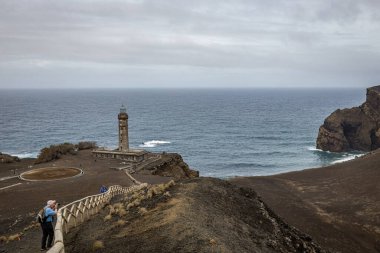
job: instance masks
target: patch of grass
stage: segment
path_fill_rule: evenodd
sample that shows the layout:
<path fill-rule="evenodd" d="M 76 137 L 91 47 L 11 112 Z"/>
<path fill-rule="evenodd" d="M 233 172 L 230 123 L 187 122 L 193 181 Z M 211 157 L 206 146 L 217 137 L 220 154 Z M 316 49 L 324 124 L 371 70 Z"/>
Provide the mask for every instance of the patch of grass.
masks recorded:
<path fill-rule="evenodd" d="M 125 209 L 124 204 L 119 202 L 120 203 L 115 203 L 112 207 L 112 208 L 110 206 L 110 214 L 115 214 L 119 215 L 121 217 L 126 216 L 128 212 Z M 111 212 L 112 209 L 112 213 Z"/>
<path fill-rule="evenodd" d="M 0 236 L 0 243 L 4 243 L 7 242 L 7 237 L 5 236 Z"/>
<path fill-rule="evenodd" d="M 134 203 L 132 202 L 127 205 L 127 210 L 129 210 L 134 207 Z"/>
<path fill-rule="evenodd" d="M 96 250 L 104 248 L 104 243 L 102 241 L 98 240 L 94 242 L 93 245 L 93 250 Z"/>
<path fill-rule="evenodd" d="M 146 196 L 147 196 L 148 199 L 151 199 L 153 196 L 153 191 L 152 191 L 149 189 Z"/>
<path fill-rule="evenodd" d="M 139 209 L 139 213 L 143 215 L 144 214 L 148 212 L 146 208 L 142 207 Z"/>
<path fill-rule="evenodd" d="M 138 198 L 141 194 L 141 192 L 136 192 L 130 197 L 133 199 L 134 199 Z"/>
<path fill-rule="evenodd" d="M 123 208 L 118 210 L 118 215 L 121 217 L 123 217 L 127 215 L 129 213 Z"/>
<path fill-rule="evenodd" d="M 21 240 L 22 233 L 16 233 L 18 234 L 10 235 L 7 239 L 7 241 L 10 241 Z"/>
<path fill-rule="evenodd" d="M 135 199 L 133 202 L 134 206 L 138 207 L 140 205 L 141 201 L 139 199 Z"/>
<path fill-rule="evenodd" d="M 120 203 L 115 203 L 113 206 L 114 209 L 116 210 L 124 208 L 124 207 L 123 203 L 119 202 Z"/>
<path fill-rule="evenodd" d="M 115 210 L 113 206 L 111 205 L 109 205 L 109 214 L 111 215 L 115 213 Z"/>
<path fill-rule="evenodd" d="M 126 223 L 126 221 L 124 220 L 119 219 L 116 223 L 116 226 L 124 226 Z"/>
<path fill-rule="evenodd" d="M 113 215 L 109 214 L 104 217 L 104 221 L 108 221 L 112 219 L 112 216 Z"/>
<path fill-rule="evenodd" d="M 166 189 L 171 187 L 175 185 L 175 181 L 173 180 L 169 181 L 169 182 L 165 184 L 166 188 Z"/>
<path fill-rule="evenodd" d="M 171 197 L 170 193 L 166 190 L 175 184 L 174 180 L 172 180 L 165 184 L 159 184 L 151 186 L 149 188 L 141 190 L 137 192 L 134 192 L 129 198 L 124 200 L 130 203 L 126 204 L 126 210 L 129 210 L 134 207 L 140 207 L 141 203 L 145 200 L 152 199 L 154 196 L 163 194 L 166 197 Z"/>
<path fill-rule="evenodd" d="M 36 227 L 40 227 L 40 224 L 36 222 L 33 222 L 28 226 L 23 229 L 24 233 L 25 232 L 31 229 Z"/>
<path fill-rule="evenodd" d="M 147 198 L 151 198 L 155 195 L 159 195 L 166 192 L 167 189 L 175 185 L 175 184 L 174 180 L 172 180 L 165 184 L 160 184 L 152 186 L 148 189 L 147 194 Z"/>

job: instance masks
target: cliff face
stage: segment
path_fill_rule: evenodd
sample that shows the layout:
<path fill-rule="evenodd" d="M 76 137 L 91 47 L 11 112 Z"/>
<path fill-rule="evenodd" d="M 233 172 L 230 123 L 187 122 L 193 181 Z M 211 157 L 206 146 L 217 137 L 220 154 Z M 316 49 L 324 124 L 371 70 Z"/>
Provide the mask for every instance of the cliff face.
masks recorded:
<path fill-rule="evenodd" d="M 338 152 L 358 150 L 363 151 L 368 151 L 376 149 L 380 147 L 380 86 L 376 86 L 367 89 L 366 101 L 360 106 L 349 109 L 337 110 L 325 119 L 324 124 L 320 127 L 317 139 L 317 148 L 327 151 Z"/>
<path fill-rule="evenodd" d="M 150 173 L 154 175 L 169 177 L 172 177 L 176 179 L 190 178 L 199 177 L 199 171 L 194 170 L 190 169 L 188 165 L 182 159 L 181 155 L 174 153 L 168 153 L 161 155 L 161 159 L 156 162 L 147 165 L 144 169 Z"/>

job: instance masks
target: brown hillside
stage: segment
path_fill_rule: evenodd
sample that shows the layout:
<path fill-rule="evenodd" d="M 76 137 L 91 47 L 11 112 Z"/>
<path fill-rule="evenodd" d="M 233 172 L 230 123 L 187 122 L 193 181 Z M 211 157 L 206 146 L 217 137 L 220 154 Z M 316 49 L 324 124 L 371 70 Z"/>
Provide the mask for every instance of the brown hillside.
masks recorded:
<path fill-rule="evenodd" d="M 240 186 L 250 187 L 256 191 L 268 205 L 272 209 L 288 223 L 309 234 L 322 246 L 336 252 L 363 252 L 367 253 L 380 251 L 380 149 L 364 157 L 327 167 L 288 173 L 264 177 L 237 178 L 230 181 Z"/>
<path fill-rule="evenodd" d="M 133 199 L 125 200 L 119 200 L 118 203 L 106 208 L 98 215 L 75 230 L 69 233 L 65 240 L 66 252 L 91 252 L 95 246 L 98 252 L 235 252 L 324 252 L 306 235 L 287 225 L 270 210 L 265 205 L 257 196 L 253 190 L 236 187 L 225 181 L 209 178 L 197 178 L 183 181 L 167 190 L 161 190 L 150 199 L 149 192 L 143 192 Z M 139 205 L 128 206 L 128 203 L 135 202 L 137 197 Z M 127 209 L 127 214 L 123 210 L 120 215 L 120 209 Z"/>

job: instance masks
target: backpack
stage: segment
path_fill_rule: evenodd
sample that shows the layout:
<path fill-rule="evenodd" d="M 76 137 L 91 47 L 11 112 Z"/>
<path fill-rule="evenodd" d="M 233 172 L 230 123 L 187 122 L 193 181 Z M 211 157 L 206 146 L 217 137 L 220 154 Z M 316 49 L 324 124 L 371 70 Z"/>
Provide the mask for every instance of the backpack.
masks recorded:
<path fill-rule="evenodd" d="M 38 213 L 36 218 L 37 222 L 41 224 L 45 222 L 46 222 L 46 221 L 48 217 L 46 216 L 45 215 L 45 208 L 44 208 L 42 209 L 38 212 Z"/>

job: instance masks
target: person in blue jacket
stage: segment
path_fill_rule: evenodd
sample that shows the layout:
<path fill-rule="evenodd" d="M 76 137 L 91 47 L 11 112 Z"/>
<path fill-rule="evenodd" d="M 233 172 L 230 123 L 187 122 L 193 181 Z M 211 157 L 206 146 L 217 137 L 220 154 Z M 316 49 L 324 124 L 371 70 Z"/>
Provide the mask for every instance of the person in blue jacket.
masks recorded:
<path fill-rule="evenodd" d="M 41 244 L 41 251 L 48 250 L 46 249 L 51 248 L 54 236 L 54 230 L 53 225 L 54 217 L 57 213 L 58 205 L 56 201 L 54 200 L 49 200 L 48 202 L 47 200 L 47 205 L 44 209 L 44 218 L 42 224 L 41 222 L 41 226 L 43 234 Z"/>
<path fill-rule="evenodd" d="M 100 193 L 104 193 L 108 191 L 108 188 L 104 185 L 102 185 L 100 189 Z"/>

